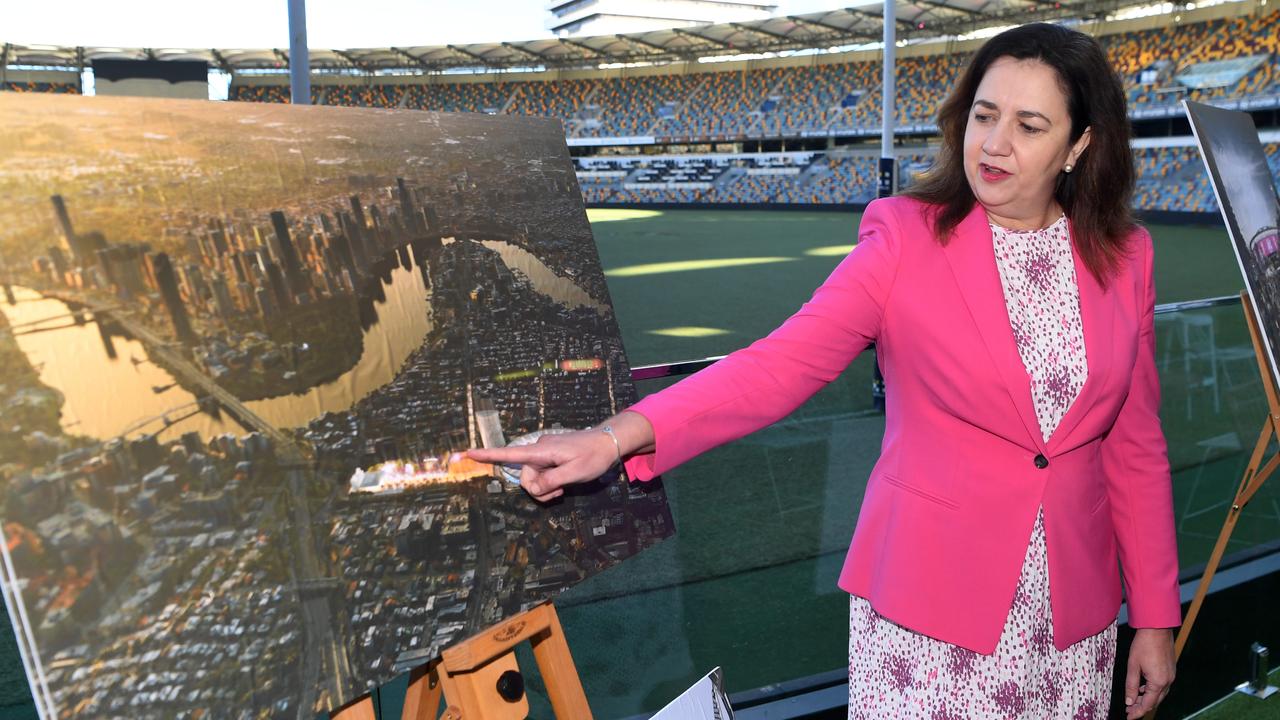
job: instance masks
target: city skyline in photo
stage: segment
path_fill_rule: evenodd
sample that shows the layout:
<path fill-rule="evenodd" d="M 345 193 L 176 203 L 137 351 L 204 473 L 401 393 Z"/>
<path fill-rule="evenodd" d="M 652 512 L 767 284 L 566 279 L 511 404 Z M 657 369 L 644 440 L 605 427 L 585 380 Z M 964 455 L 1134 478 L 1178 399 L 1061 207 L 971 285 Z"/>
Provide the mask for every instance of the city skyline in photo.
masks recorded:
<path fill-rule="evenodd" d="M 558 124 L 547 120 L 397 112 L 103 98 L 3 97 L 0 113 L 13 132 L 0 142 L 0 186 L 12 194 L 0 222 L 0 370 L 0 418 L 20 431 L 0 442 L 0 522 L 14 562 L 13 585 L 30 619 L 30 674 L 37 699 L 58 716 L 164 716 L 197 709 L 302 718 L 333 708 L 435 656 L 448 645 L 606 569 L 674 532 L 660 482 L 632 485 L 615 472 L 560 502 L 540 507 L 496 468 L 464 459 L 467 447 L 525 441 L 541 433 L 590 426 L 635 400 L 634 388 L 574 174 Z M 154 689 L 145 708 L 135 706 L 141 683 Z"/>

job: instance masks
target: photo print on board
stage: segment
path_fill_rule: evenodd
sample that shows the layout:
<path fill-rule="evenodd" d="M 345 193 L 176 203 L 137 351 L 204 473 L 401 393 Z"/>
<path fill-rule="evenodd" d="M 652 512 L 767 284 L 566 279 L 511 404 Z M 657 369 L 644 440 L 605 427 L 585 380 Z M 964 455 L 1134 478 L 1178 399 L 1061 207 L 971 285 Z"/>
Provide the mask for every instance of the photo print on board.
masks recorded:
<path fill-rule="evenodd" d="M 661 483 L 631 483 L 614 473 L 545 507 L 464 450 L 597 423 L 637 398 L 560 123 L 550 119 L 387 110 L 0 93 L 0 284 L 0 500 L 5 596 L 38 709 L 46 717 L 269 717 L 313 718 L 438 655 L 443 648 L 622 561 L 674 532 Z"/>
<path fill-rule="evenodd" d="M 1189 119 L 1235 251 L 1267 353 L 1273 378 L 1280 378 L 1277 358 L 1280 354 L 1280 210 L 1280 204 L 1270 168 L 1255 125 L 1249 113 L 1224 109 L 1184 100 L 1184 109 Z"/>

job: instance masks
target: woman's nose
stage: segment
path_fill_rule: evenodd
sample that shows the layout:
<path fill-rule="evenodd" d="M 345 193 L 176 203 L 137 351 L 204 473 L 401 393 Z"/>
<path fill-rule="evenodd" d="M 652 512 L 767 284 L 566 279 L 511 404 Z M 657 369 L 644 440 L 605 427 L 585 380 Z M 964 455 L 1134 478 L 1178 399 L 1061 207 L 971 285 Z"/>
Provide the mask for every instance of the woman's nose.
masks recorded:
<path fill-rule="evenodd" d="M 985 139 L 982 146 L 983 151 L 988 155 L 997 156 L 1007 155 L 1010 151 L 1011 145 L 1009 137 L 1009 127 L 1004 123 L 997 123 L 990 130 Z"/>

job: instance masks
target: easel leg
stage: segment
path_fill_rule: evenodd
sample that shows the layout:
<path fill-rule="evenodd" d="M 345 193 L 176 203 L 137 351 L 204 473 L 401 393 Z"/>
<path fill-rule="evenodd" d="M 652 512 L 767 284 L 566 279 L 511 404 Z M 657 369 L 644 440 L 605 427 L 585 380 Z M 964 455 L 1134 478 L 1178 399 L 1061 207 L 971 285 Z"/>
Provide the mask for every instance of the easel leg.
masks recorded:
<path fill-rule="evenodd" d="M 1236 524 L 1239 514 L 1234 505 L 1228 517 L 1221 530 L 1205 571 L 1202 577 L 1186 616 L 1179 630 L 1175 644 L 1175 659 L 1180 657 L 1205 598 L 1208 590 Z"/>
<path fill-rule="evenodd" d="M 1175 657 L 1180 657 L 1211 583 L 1239 517 L 1241 495 L 1249 485 L 1252 478 L 1256 475 L 1264 453 L 1270 442 L 1274 426 L 1268 419 L 1264 426 L 1229 511 L 1187 614 L 1180 628 L 1175 645 Z"/>
<path fill-rule="evenodd" d="M 441 698 L 441 684 L 438 673 L 439 661 L 437 660 L 411 670 L 409 683 L 402 712 L 402 720 L 436 720 Z"/>
<path fill-rule="evenodd" d="M 537 664 L 545 680 L 549 698 L 557 718 L 579 718 L 588 719 L 592 717 L 586 698 L 556 612 L 550 611 L 551 605 L 544 605 L 541 609 L 547 610 L 549 629 L 530 640 Z"/>

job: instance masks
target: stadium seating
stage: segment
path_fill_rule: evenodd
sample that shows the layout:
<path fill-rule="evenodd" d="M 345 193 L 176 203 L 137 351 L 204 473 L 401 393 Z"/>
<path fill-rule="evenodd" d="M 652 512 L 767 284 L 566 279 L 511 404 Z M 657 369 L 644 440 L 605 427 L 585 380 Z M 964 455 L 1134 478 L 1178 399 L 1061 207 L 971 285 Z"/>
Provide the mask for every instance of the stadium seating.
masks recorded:
<path fill-rule="evenodd" d="M 1214 212 L 1217 208 L 1199 152 L 1195 147 L 1139 149 L 1134 151 L 1138 180 L 1135 190 L 1134 207 L 1144 210 Z"/>
<path fill-rule="evenodd" d="M 871 201 L 877 193 L 877 159 L 872 155 L 835 152 L 763 153 L 748 155 L 685 157 L 649 156 L 642 160 L 576 159 L 584 200 L 587 204 L 642 203 L 773 204 L 858 205 Z M 1196 147 L 1136 148 L 1133 155 L 1138 173 L 1133 206 L 1140 211 L 1217 212 L 1217 204 Z M 898 156 L 900 185 L 907 188 L 918 174 L 929 168 L 935 157 L 928 151 Z M 1269 143 L 1264 147 L 1274 176 L 1280 177 L 1280 143 Z"/>
<path fill-rule="evenodd" d="M 615 183 L 606 180 L 584 177 L 580 175 L 578 179 L 584 202 L 589 205 L 601 205 L 620 201 L 613 199 L 616 192 Z"/>
<path fill-rule="evenodd" d="M 1186 58 L 1208 38 L 1222 30 L 1221 20 L 1201 23 L 1176 24 L 1171 28 L 1163 28 L 1101 36 L 1100 40 L 1113 66 L 1126 83 L 1136 83 L 1140 72 L 1153 66 L 1159 61 L 1174 58 Z"/>
<path fill-rule="evenodd" d="M 229 99 L 235 101 L 279 103 L 290 103 L 290 91 L 288 86 L 274 85 L 233 85 L 229 92 Z M 316 89 L 313 85 L 312 94 L 314 100 L 316 95 Z"/>
<path fill-rule="evenodd" d="M 375 84 L 365 82 L 313 85 L 312 101 L 317 104 L 548 116 L 562 120 L 568 137 L 595 138 L 642 136 L 683 140 L 784 137 L 805 134 L 877 134 L 880 126 L 881 68 L 879 61 L 823 64 L 726 71 L 542 81 L 459 82 L 446 76 L 433 76 L 418 82 Z M 870 152 L 825 152 L 684 156 L 623 156 L 578 158 L 578 179 L 586 203 L 859 204 L 874 198 L 877 183 L 876 158 Z M 1131 109 L 1172 108 L 1183 98 L 1202 101 L 1280 95 L 1280 11 L 1271 10 L 1239 17 L 1100 36 L 1101 43 L 1127 88 Z M 1135 149 L 1138 176 L 1133 205 L 1140 210 L 1214 212 L 1217 206 L 1195 147 Z M 963 54 L 943 53 L 900 58 L 897 64 L 895 116 L 899 125 L 929 125 L 968 59 Z M 253 102 L 289 102 L 287 85 L 232 85 L 230 99 Z M 906 187 L 933 162 L 931 153 L 899 155 L 899 182 Z M 78 93 L 75 83 L 3 83 L 4 91 Z M 1280 148 L 1273 142 L 1266 147 L 1274 175 L 1280 178 Z"/>
<path fill-rule="evenodd" d="M 599 83 L 594 96 L 584 103 L 583 120 L 578 129 L 578 135 L 584 137 L 611 137 L 652 135 L 657 124 L 673 116 L 682 99 L 687 97 L 693 85 L 693 75 L 660 75 L 612 80 Z"/>
<path fill-rule="evenodd" d="M 729 137 L 746 135 L 754 119 L 758 117 L 771 86 L 772 72 L 766 70 L 712 73 L 702 74 L 682 102 L 675 114 L 667 120 L 659 134 L 681 137 Z"/>
<path fill-rule="evenodd" d="M 812 180 L 793 201 L 814 204 L 863 204 L 871 201 L 876 196 L 878 185 L 877 174 L 877 159 L 867 156 L 833 156 L 818 161 L 823 164 L 818 167 Z"/>
<path fill-rule="evenodd" d="M 880 84 L 880 63 L 857 63 L 819 66 L 782 72 L 775 88 L 779 99 L 773 113 L 762 121 L 760 128 L 762 135 L 780 135 L 795 129 L 825 130 L 829 128 L 850 126 L 846 119 L 863 98 Z"/>
<path fill-rule="evenodd" d="M 313 99 L 324 104 L 537 115 L 561 118 L 570 137 L 651 136 L 681 138 L 773 137 L 811 133 L 873 133 L 881 123 L 881 65 L 877 61 L 634 77 L 521 82 L 448 82 L 439 76 L 418 85 L 326 85 L 313 91 Z M 1174 108 L 1183 97 L 1202 101 L 1280 93 L 1280 12 L 1273 11 L 1226 20 L 1176 24 L 1156 29 L 1105 35 L 1099 38 L 1126 85 L 1131 108 Z M 962 54 L 942 53 L 899 58 L 896 74 L 896 119 L 900 125 L 929 125 L 935 122 L 937 109 L 968 59 Z M 1208 63 L 1259 57 L 1258 64 L 1237 80 L 1222 84 L 1221 76 L 1208 87 L 1189 87 L 1178 79 L 1193 76 Z M 287 101 L 287 90 L 281 86 L 235 86 L 231 99 L 272 102 Z"/>
<path fill-rule="evenodd" d="M 621 160 L 582 158 L 576 160 L 585 203 L 590 204 L 645 203 L 768 204 L 862 204 L 870 201 L 876 194 L 876 160 L 872 156 L 817 152 L 761 153 L 748 155 L 644 157 Z"/>
<path fill-rule="evenodd" d="M 1182 58 L 1183 65 L 1262 53 L 1274 53 L 1280 50 L 1280 12 L 1272 12 L 1235 18 L 1221 22 L 1219 29 L 1211 34 Z"/>
<path fill-rule="evenodd" d="M 681 203 L 689 204 L 702 202 L 703 191 L 685 188 L 676 188 L 654 187 L 645 188 L 618 189 L 612 200 L 613 203 L 652 204 Z"/>
<path fill-rule="evenodd" d="M 26 82 L 4 82 L 0 90 L 16 92 L 31 92 L 65 94 L 79 94 L 79 90 L 76 84 L 70 83 Z"/>
<path fill-rule="evenodd" d="M 591 96 L 598 85 L 596 80 L 566 80 L 553 82 L 536 82 L 514 83 L 510 85 L 511 91 L 507 113 L 558 118 L 562 120 L 568 133 L 572 135 L 577 134 L 573 131 L 581 122 L 579 116 L 584 104 Z"/>
<path fill-rule="evenodd" d="M 1265 14 L 1194 24 L 1177 24 L 1172 28 L 1117 35 L 1107 39 L 1109 55 L 1127 82 L 1130 106 L 1173 105 L 1183 99 L 1205 102 L 1217 99 L 1243 97 L 1280 92 L 1280 72 L 1275 65 L 1280 59 L 1280 13 L 1274 11 Z M 1234 82 L 1210 87 L 1193 87 L 1178 81 L 1178 76 L 1192 76 L 1207 63 L 1257 57 L 1261 63 Z"/>
<path fill-rule="evenodd" d="M 339 86 L 320 88 L 320 93 L 312 93 L 323 98 L 323 104 L 345 106 L 389 108 L 400 107 L 408 86 L 394 85 L 372 85 L 370 86 Z"/>
<path fill-rule="evenodd" d="M 511 94 L 510 84 L 503 82 L 494 83 L 447 83 L 420 85 L 413 85 L 405 107 L 425 110 L 454 112 L 479 112 L 495 114 L 501 112 Z"/>
<path fill-rule="evenodd" d="M 936 121 L 937 110 L 967 62 L 967 56 L 954 55 L 937 55 L 920 58 L 908 58 L 897 64 L 895 80 L 898 90 L 895 107 L 898 124 L 932 123 Z M 873 120 L 874 127 L 879 125 L 879 114 L 878 109 Z"/>

